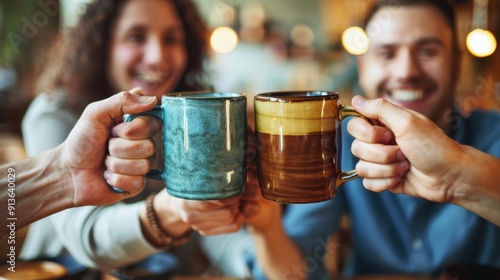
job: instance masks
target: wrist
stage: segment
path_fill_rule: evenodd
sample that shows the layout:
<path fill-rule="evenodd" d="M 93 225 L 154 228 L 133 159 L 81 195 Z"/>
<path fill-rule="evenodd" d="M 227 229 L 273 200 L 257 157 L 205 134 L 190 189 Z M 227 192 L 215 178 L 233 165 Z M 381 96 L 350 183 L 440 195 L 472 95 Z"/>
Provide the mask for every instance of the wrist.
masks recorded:
<path fill-rule="evenodd" d="M 158 203 L 155 195 L 150 195 L 146 200 L 141 210 L 141 223 L 145 237 L 156 247 L 169 248 L 173 246 L 178 246 L 189 242 L 191 235 L 191 228 L 173 215 L 165 214 L 160 215 L 157 211 Z"/>
<path fill-rule="evenodd" d="M 497 184 L 495 181 L 498 171 L 497 159 L 490 155 L 468 146 L 462 146 L 463 153 L 461 159 L 455 162 L 460 163 L 457 174 L 458 174 L 453 186 L 453 199 L 452 203 L 459 205 L 476 202 L 485 196 L 494 195 L 494 191 L 490 193 L 490 186 L 494 186 Z"/>
<path fill-rule="evenodd" d="M 66 197 L 73 199 L 75 195 L 75 190 L 76 186 L 75 184 L 78 180 L 74 170 L 69 165 L 65 160 L 65 145 L 64 141 L 61 145 L 54 149 L 47 152 L 51 155 L 49 157 L 45 157 L 48 162 L 47 167 L 49 171 L 48 174 L 55 174 L 53 175 L 59 179 L 54 183 L 53 187 L 64 189 L 65 193 L 67 193 Z M 61 171 L 69 171 L 70 176 L 67 176 L 67 173 Z M 72 203 L 71 207 L 79 206 Z"/>

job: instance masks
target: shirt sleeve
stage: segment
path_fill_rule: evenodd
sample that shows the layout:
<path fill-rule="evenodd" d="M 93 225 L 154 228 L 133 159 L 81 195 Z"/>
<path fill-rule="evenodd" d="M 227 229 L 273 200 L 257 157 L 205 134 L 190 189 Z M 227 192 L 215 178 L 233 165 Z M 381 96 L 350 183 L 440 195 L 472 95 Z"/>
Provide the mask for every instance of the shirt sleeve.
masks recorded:
<path fill-rule="evenodd" d="M 217 271 L 226 276 L 235 277 L 239 279 L 256 279 L 251 276 L 251 269 L 248 260 L 251 262 L 255 259 L 255 251 L 252 238 L 248 232 L 243 227 L 239 231 L 231 234 L 227 234 L 207 236 L 203 236 L 199 237 L 199 244 L 205 255 L 209 258 L 211 265 L 215 267 Z"/>
<path fill-rule="evenodd" d="M 133 204 L 129 204 L 119 203 L 114 205 L 102 207 L 89 206 L 69 209 L 55 214 L 49 217 L 50 221 L 54 226 L 58 237 L 65 247 L 77 261 L 86 266 L 104 269 L 120 267 L 141 260 L 150 255 L 159 251 L 148 242 L 143 236 L 138 215 L 141 201 Z"/>
<path fill-rule="evenodd" d="M 44 151 L 54 148 L 61 144 L 67 137 L 77 121 L 77 116 L 63 107 L 60 103 L 60 98 L 56 97 L 52 98 L 43 93 L 32 101 L 22 121 L 22 131 L 24 144 L 28 155 L 32 156 Z"/>

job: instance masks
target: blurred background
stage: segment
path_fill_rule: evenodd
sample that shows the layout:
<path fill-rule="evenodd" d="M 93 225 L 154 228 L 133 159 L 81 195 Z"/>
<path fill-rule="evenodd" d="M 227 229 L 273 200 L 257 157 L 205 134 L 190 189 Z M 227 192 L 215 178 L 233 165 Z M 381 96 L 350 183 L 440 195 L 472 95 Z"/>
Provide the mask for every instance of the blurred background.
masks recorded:
<path fill-rule="evenodd" d="M 244 92 L 250 97 L 259 92 L 290 89 L 310 89 L 340 91 L 343 103 L 348 104 L 352 95 L 361 93 L 357 84 L 356 65 L 356 55 L 363 53 L 367 40 L 356 26 L 362 26 L 361 22 L 372 0 L 194 0 L 211 30 L 211 55 L 206 65 L 210 74 L 208 84 L 220 91 Z M 89 0 L 46 0 L 28 1 L 0 0 L 0 164 L 24 156 L 20 127 L 20 123 L 27 107 L 36 94 L 35 85 L 46 61 L 48 49 L 58 33 L 75 24 L 80 12 Z M 458 89 L 457 101 L 465 112 L 475 108 L 500 109 L 500 56 L 494 40 L 500 36 L 500 0 L 451 0 L 458 14 L 459 41 L 464 52 L 462 75 Z M 476 38 L 471 40 L 472 45 L 466 45 L 466 39 L 470 32 L 477 28 L 481 29 Z M 479 49 L 473 44 L 479 42 Z"/>

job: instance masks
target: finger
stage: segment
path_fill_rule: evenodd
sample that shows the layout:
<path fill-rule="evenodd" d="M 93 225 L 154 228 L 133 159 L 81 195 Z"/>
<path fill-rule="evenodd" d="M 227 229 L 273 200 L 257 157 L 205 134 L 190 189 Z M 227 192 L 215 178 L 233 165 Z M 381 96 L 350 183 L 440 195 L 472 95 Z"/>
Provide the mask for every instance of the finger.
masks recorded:
<path fill-rule="evenodd" d="M 147 159 L 124 159 L 118 158 L 111 156 L 107 156 L 105 160 L 106 169 L 115 173 L 131 175 L 137 175 L 142 176 L 149 172 L 151 168 L 151 162 Z"/>
<path fill-rule="evenodd" d="M 396 145 L 392 145 L 372 144 L 363 142 L 356 139 L 352 142 L 351 147 L 351 153 L 355 156 L 363 160 L 378 163 L 392 163 L 404 160 L 405 158 L 404 154 L 401 152 L 400 147 Z"/>
<path fill-rule="evenodd" d="M 409 165 L 408 161 L 404 161 L 387 164 L 381 164 L 363 161 L 364 160 L 360 160 L 356 165 L 356 171 L 358 175 L 364 178 L 377 179 L 389 178 L 396 177 L 400 177 L 404 175 L 409 169 Z"/>
<path fill-rule="evenodd" d="M 353 107 L 360 113 L 370 118 L 378 120 L 388 127 L 391 131 L 404 131 L 408 128 L 408 124 L 411 123 L 411 119 L 415 117 L 420 118 L 425 118 L 420 114 L 410 109 L 398 106 L 389 102 L 384 99 L 380 98 L 372 100 L 369 100 L 361 96 L 353 96 L 352 103 Z"/>
<path fill-rule="evenodd" d="M 209 228 L 201 228 L 193 227 L 193 229 L 197 231 L 203 236 L 216 235 L 220 234 L 233 233 L 237 231 L 238 231 L 241 226 L 242 222 L 238 222 L 240 223 L 235 223 L 227 225 L 225 225 L 217 227 Z"/>
<path fill-rule="evenodd" d="M 113 127 L 111 134 L 116 137 L 119 137 L 132 140 L 138 140 L 152 137 L 161 130 L 162 125 L 160 120 L 154 117 L 150 116 L 139 116 L 134 119 L 130 122 L 126 122 L 120 123 Z"/>
<path fill-rule="evenodd" d="M 131 196 L 135 195 L 142 191 L 145 186 L 146 182 L 144 176 L 134 176 L 119 174 L 106 170 L 104 173 L 104 178 L 109 185 L 118 188 L 126 193 Z"/>
<path fill-rule="evenodd" d="M 213 222 L 225 224 L 229 224 L 233 221 L 235 216 L 239 213 L 238 207 L 231 207 L 229 208 L 223 208 L 218 210 L 197 212 L 198 211 L 182 211 L 180 214 L 182 220 L 186 223 L 192 225 L 203 223 L 208 223 Z"/>
<path fill-rule="evenodd" d="M 141 140 L 137 140 L 133 141 L 120 138 L 110 138 L 108 146 L 109 154 L 112 156 L 123 159 L 140 159 L 147 158 L 155 154 L 155 148 L 153 142 L 149 139 Z"/>
<path fill-rule="evenodd" d="M 208 219 L 195 223 L 189 224 L 190 225 L 194 228 L 195 228 L 199 230 L 205 230 L 207 229 L 219 227 L 226 226 L 234 224 L 237 219 L 238 215 L 237 215 L 228 220 L 216 221 Z"/>
<path fill-rule="evenodd" d="M 388 128 L 380 126 L 375 126 L 370 124 L 367 120 L 360 118 L 352 118 L 347 125 L 347 131 L 355 138 L 365 142 L 386 144 L 394 142 L 394 136 L 392 132 Z"/>
<path fill-rule="evenodd" d="M 197 209 L 202 210 L 212 210 L 217 209 L 234 206 L 239 204 L 239 200 L 241 199 L 241 195 L 240 195 L 228 198 L 219 200 L 211 200 L 205 201 L 205 203 L 201 206 L 203 204 L 198 204 L 202 207 L 194 207 Z"/>
<path fill-rule="evenodd" d="M 116 119 L 126 114 L 140 113 L 152 109 L 156 103 L 156 97 L 152 96 L 141 96 L 130 93 L 126 91 L 123 91 L 103 100 L 92 103 L 88 105 L 82 115 L 82 117 L 96 120 L 106 126 L 112 125 Z"/>
<path fill-rule="evenodd" d="M 393 178 L 375 179 L 366 179 L 368 178 L 363 179 L 363 185 L 367 190 L 375 192 L 380 192 L 393 189 L 398 184 L 401 179 L 401 177 L 391 177 Z"/>

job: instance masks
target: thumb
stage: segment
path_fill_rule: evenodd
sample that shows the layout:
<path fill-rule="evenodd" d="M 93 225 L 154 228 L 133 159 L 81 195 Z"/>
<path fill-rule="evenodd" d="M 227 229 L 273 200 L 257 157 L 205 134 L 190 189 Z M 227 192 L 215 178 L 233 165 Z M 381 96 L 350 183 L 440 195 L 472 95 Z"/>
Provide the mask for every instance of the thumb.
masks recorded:
<path fill-rule="evenodd" d="M 146 111 L 152 109 L 156 103 L 156 96 L 142 96 L 125 91 L 123 91 L 103 100 L 91 103 L 85 110 L 82 115 L 83 118 L 94 120 L 100 122 L 105 126 L 113 124 L 114 120 L 121 117 L 126 114 L 134 114 Z"/>
<path fill-rule="evenodd" d="M 355 109 L 360 113 L 365 116 L 369 118 L 377 120 L 384 124 L 388 128 L 393 131 L 403 131 L 408 124 L 408 119 L 412 117 L 412 114 L 419 114 L 409 109 L 404 108 L 391 103 L 385 99 L 381 98 L 370 100 L 365 98 L 361 96 L 354 96 L 352 99 L 352 104 Z"/>

